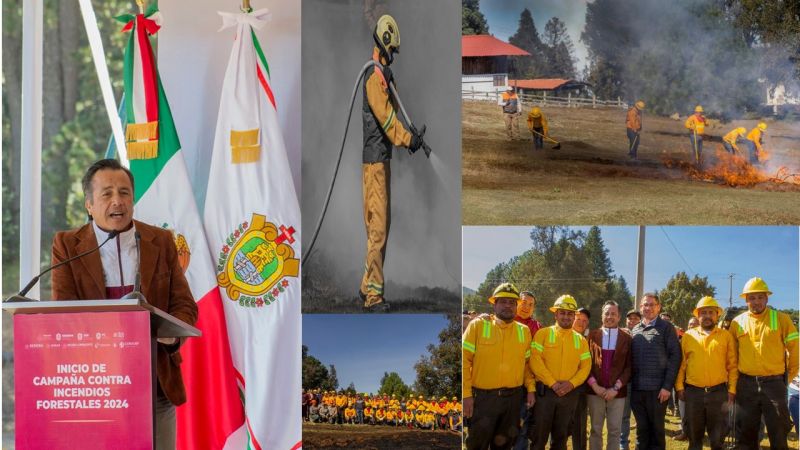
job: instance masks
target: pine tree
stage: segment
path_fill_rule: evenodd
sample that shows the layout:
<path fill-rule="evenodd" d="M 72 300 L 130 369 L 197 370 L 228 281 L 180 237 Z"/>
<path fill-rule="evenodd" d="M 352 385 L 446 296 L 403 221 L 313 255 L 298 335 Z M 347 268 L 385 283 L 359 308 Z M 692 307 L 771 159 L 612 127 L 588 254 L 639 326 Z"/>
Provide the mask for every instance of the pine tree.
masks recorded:
<path fill-rule="evenodd" d="M 514 64 L 512 70 L 512 75 L 518 79 L 523 79 L 536 78 L 542 70 L 542 43 L 531 13 L 529 9 L 525 8 L 520 15 L 519 24 L 517 32 L 508 39 L 510 43 L 528 52 L 532 56 L 522 56 L 514 57 Z"/>
<path fill-rule="evenodd" d="M 545 72 L 549 77 L 558 78 L 572 79 L 576 77 L 576 73 L 574 51 L 574 45 L 567 31 L 565 23 L 557 17 L 553 17 L 546 24 L 542 42 L 544 46 L 546 59 Z"/>
<path fill-rule="evenodd" d="M 429 354 L 422 356 L 415 366 L 417 377 L 414 386 L 415 391 L 427 396 L 433 395 L 450 397 L 455 396 L 460 396 L 461 390 L 461 321 L 459 316 L 449 314 L 447 326 L 439 334 L 439 345 L 430 344 L 427 348 Z"/>
<path fill-rule="evenodd" d="M 462 0 L 462 35 L 470 35 L 489 34 L 489 28 L 485 17 L 480 10 L 479 5 L 480 0 Z"/>

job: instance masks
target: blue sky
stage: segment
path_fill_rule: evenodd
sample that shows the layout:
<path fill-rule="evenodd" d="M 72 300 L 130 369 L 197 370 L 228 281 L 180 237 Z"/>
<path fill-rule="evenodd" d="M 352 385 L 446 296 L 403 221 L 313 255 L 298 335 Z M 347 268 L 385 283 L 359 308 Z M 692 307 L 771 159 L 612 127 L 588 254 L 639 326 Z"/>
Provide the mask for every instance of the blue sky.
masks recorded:
<path fill-rule="evenodd" d="M 413 367 L 423 354 L 427 355 L 427 344 L 438 344 L 438 333 L 448 325 L 445 315 L 406 314 L 339 314 L 335 315 L 313 314 L 303 314 L 303 345 L 309 346 L 309 354 L 315 357 L 327 366 L 331 364 L 335 365 L 340 387 L 345 389 L 352 381 L 359 392 L 377 392 L 384 372 L 397 372 L 406 384 L 411 386 L 417 377 Z"/>
<path fill-rule="evenodd" d="M 799 231 L 798 227 L 719 227 L 701 226 L 689 227 L 667 226 L 647 226 L 646 230 L 644 291 L 649 291 L 663 288 L 670 277 L 679 271 L 684 271 L 691 275 L 708 276 L 709 282 L 717 288 L 717 299 L 727 304 L 729 296 L 729 283 L 728 274 L 733 273 L 733 305 L 744 305 L 744 301 L 737 296 L 745 282 L 755 275 L 765 279 L 773 293 L 769 301 L 779 308 L 798 308 L 800 282 L 798 261 Z M 477 288 L 492 267 L 530 248 L 529 233 L 532 227 L 463 227 L 463 284 L 472 289 Z M 625 278 L 631 290 L 635 290 L 638 227 L 601 227 L 601 233 L 615 273 Z M 585 231 L 589 227 L 573 227 Z"/>
<path fill-rule="evenodd" d="M 587 0 L 481 0 L 480 9 L 486 18 L 489 26 L 489 32 L 496 37 L 505 41 L 517 31 L 520 15 L 524 8 L 528 8 L 532 13 L 537 31 L 541 36 L 544 32 L 545 24 L 553 17 L 557 17 L 565 22 L 566 27 L 575 47 L 575 55 L 579 60 L 577 67 L 579 72 L 583 69 L 587 56 L 586 48 L 580 41 L 580 35 L 584 27 Z"/>

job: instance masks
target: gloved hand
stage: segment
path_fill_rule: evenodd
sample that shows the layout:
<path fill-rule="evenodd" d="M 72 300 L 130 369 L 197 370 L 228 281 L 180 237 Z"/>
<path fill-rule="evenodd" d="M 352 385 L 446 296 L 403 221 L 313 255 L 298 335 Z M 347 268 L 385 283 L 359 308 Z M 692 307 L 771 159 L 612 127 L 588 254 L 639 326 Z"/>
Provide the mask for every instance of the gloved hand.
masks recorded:
<path fill-rule="evenodd" d="M 393 74 L 389 66 L 384 66 L 382 72 L 385 80 L 388 87 L 393 80 Z"/>
<path fill-rule="evenodd" d="M 412 129 L 412 135 L 410 144 L 409 149 L 411 153 L 414 153 L 424 144 L 423 137 L 426 131 L 426 125 L 423 125 L 422 129 L 419 131 Z"/>

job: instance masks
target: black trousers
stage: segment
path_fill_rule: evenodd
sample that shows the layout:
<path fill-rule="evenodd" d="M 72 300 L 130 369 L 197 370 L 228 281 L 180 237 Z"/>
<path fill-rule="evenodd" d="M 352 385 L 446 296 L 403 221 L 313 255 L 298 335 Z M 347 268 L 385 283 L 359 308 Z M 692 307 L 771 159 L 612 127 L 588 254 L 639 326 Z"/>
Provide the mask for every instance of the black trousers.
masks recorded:
<path fill-rule="evenodd" d="M 636 420 L 636 435 L 637 439 L 636 446 L 636 450 L 665 450 L 665 418 L 667 406 L 667 402 L 660 402 L 658 399 L 659 390 L 647 391 L 632 390 L 631 395 L 631 408 Z"/>
<path fill-rule="evenodd" d="M 787 387 L 783 377 L 771 377 L 767 379 L 752 377 L 740 373 L 737 385 L 736 418 L 737 439 L 738 443 L 737 449 L 742 450 L 759 449 L 758 436 L 762 414 L 766 425 L 771 449 L 788 449 L 787 436 L 791 428 L 791 422 L 788 408 Z"/>
<path fill-rule="evenodd" d="M 515 442 L 519 433 L 520 419 L 520 406 L 524 390 L 521 386 L 512 390 L 504 390 L 498 394 L 498 390 L 486 391 L 473 388 L 474 407 L 466 440 L 466 446 L 468 450 L 501 449 L 510 449 Z"/>
<path fill-rule="evenodd" d="M 535 420 L 532 430 L 533 434 L 529 436 L 532 442 L 531 450 L 545 450 L 549 437 L 551 442 L 550 450 L 565 450 L 570 432 L 570 427 L 578 402 L 579 393 L 576 389 L 562 397 L 558 397 L 553 390 L 548 387 L 544 387 L 544 395 L 540 395 L 542 388 L 538 387 L 537 391 L 536 402 L 533 409 L 533 413 Z M 542 386 L 538 382 L 537 386 Z"/>
<path fill-rule="evenodd" d="M 686 433 L 689 439 L 689 450 L 702 450 L 704 434 L 708 433 L 711 450 L 722 450 L 726 427 L 727 414 L 723 411 L 723 407 L 727 401 L 727 387 L 724 383 L 707 391 L 702 388 L 686 385 L 685 392 L 685 412 Z"/>
<path fill-rule="evenodd" d="M 586 450 L 587 446 L 587 418 L 588 414 L 587 397 L 584 384 L 575 389 L 579 391 L 577 405 L 573 417 L 570 434 L 572 439 L 572 450 Z"/>

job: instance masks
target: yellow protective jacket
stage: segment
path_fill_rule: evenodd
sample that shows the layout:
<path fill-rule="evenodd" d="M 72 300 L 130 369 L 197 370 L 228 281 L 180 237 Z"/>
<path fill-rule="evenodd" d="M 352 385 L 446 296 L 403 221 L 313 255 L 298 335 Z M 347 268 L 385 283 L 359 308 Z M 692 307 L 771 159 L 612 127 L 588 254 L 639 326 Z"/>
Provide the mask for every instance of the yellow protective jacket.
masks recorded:
<path fill-rule="evenodd" d="M 549 136 L 549 130 L 548 123 L 543 113 L 538 118 L 534 118 L 530 111 L 527 118 L 527 123 L 528 129 L 532 132 L 534 128 L 541 128 L 543 129 L 542 133 L 546 136 Z"/>
<path fill-rule="evenodd" d="M 712 387 L 724 383 L 728 383 L 728 392 L 735 394 L 738 375 L 738 360 L 735 340 L 729 332 L 720 328 L 714 328 L 709 334 L 705 334 L 699 326 L 685 332 L 681 340 L 682 360 L 675 384 L 675 391 L 684 390 L 686 383 L 698 387 Z"/>
<path fill-rule="evenodd" d="M 746 138 L 754 143 L 758 151 L 761 152 L 762 150 L 762 144 L 763 132 L 757 127 L 751 130 L 747 135 Z"/>
<path fill-rule="evenodd" d="M 685 128 L 693 132 L 696 130 L 697 135 L 704 135 L 704 129 L 707 123 L 706 118 L 701 115 L 693 114 L 685 121 Z"/>
<path fill-rule="evenodd" d="M 527 364 L 530 354 L 531 336 L 528 327 L 517 322 L 506 323 L 492 316 L 490 320 L 472 320 L 462 336 L 462 359 L 463 363 L 462 392 L 464 397 L 473 397 L 472 388 L 489 389 L 518 387 L 524 385 L 531 393 L 535 385 L 533 376 Z"/>
<path fill-rule="evenodd" d="M 626 116 L 626 128 L 630 129 L 636 132 L 640 131 L 642 127 L 641 118 L 641 111 L 634 106 L 629 109 Z"/>
<path fill-rule="evenodd" d="M 405 128 L 398 118 L 398 112 L 390 96 L 389 87 L 381 71 L 374 66 L 366 71 L 367 78 L 364 84 L 364 93 L 365 101 L 362 109 L 364 150 L 362 159 L 362 163 L 371 163 L 385 161 L 391 159 L 391 145 L 409 147 L 411 140 L 411 135 Z M 378 61 L 378 50 L 376 46 L 373 52 L 373 59 Z"/>
<path fill-rule="evenodd" d="M 586 340 L 578 333 L 571 329 L 563 329 L 556 325 L 538 330 L 531 345 L 533 350 L 529 364 L 537 380 L 551 388 L 558 381 L 568 381 L 575 387 L 581 385 L 588 377 L 591 367 L 591 356 Z"/>
<path fill-rule="evenodd" d="M 337 396 L 335 399 L 335 405 L 340 408 L 346 405 L 347 400 L 345 396 Z"/>
<path fill-rule="evenodd" d="M 800 351 L 797 328 L 793 324 L 789 315 L 768 307 L 761 314 L 757 315 L 748 311 L 739 315 L 731 322 L 730 331 L 738 344 L 738 369 L 740 373 L 752 376 L 758 376 L 781 375 L 787 372 L 789 381 L 798 375 Z"/>
<path fill-rule="evenodd" d="M 731 145 L 734 149 L 738 151 L 737 142 L 739 138 L 744 138 L 744 136 L 738 132 L 738 129 L 735 129 L 724 135 L 723 141 Z"/>

